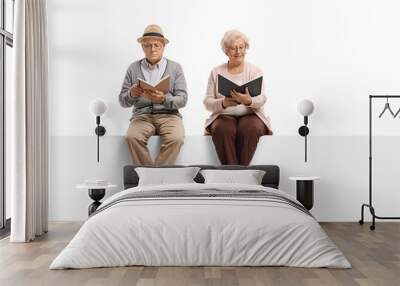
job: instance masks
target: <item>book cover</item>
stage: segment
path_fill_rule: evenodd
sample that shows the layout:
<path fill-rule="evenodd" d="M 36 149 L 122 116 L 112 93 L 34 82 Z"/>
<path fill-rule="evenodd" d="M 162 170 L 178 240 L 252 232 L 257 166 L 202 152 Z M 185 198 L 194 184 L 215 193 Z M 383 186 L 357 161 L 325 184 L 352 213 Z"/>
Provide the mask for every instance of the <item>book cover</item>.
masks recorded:
<path fill-rule="evenodd" d="M 245 92 L 246 87 L 248 87 L 251 98 L 257 96 L 261 94 L 262 84 L 263 77 L 261 76 L 244 84 L 240 86 L 223 76 L 219 74 L 218 75 L 218 93 L 219 93 L 227 97 L 231 97 L 230 94 L 230 90 L 234 90 L 241 93 L 245 93 Z"/>

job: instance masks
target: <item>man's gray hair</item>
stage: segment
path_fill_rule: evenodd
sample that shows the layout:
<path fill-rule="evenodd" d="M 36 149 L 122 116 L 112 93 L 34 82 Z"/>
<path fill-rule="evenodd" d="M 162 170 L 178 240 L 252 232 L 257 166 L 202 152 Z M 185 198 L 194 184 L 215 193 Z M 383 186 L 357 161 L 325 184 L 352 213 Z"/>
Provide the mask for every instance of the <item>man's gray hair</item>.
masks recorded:
<path fill-rule="evenodd" d="M 221 41 L 221 47 L 224 53 L 227 54 L 227 49 L 231 46 L 232 42 L 238 39 L 243 39 L 245 43 L 246 49 L 246 51 L 249 47 L 249 41 L 246 35 L 238 30 L 234 29 L 233 29 L 226 32 L 225 33 Z"/>

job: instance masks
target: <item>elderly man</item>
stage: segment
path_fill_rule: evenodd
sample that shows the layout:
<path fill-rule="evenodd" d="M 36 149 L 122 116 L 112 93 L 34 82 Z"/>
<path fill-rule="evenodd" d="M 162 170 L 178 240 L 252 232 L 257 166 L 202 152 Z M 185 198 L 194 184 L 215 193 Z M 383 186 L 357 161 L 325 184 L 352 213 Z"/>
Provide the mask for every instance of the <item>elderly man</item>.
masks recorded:
<path fill-rule="evenodd" d="M 148 25 L 142 36 L 137 40 L 141 45 L 145 55 L 143 59 L 133 62 L 129 67 L 126 74 L 119 97 L 119 102 L 122 107 L 133 107 L 133 111 L 126 137 L 127 144 L 134 163 L 142 165 L 153 165 L 147 146 L 148 140 L 152 135 L 160 135 L 163 141 L 159 154 L 155 160 L 155 165 L 174 164 L 177 156 L 184 141 L 184 129 L 181 116 L 178 110 L 186 105 L 187 99 L 187 92 L 186 83 L 183 71 L 179 64 L 164 57 L 163 56 L 165 45 L 169 42 L 164 36 L 162 29 L 157 25 Z M 169 92 L 164 94 L 162 91 L 143 90 L 138 84 L 138 77 L 154 85 L 169 74 L 170 78 L 170 87 Z"/>

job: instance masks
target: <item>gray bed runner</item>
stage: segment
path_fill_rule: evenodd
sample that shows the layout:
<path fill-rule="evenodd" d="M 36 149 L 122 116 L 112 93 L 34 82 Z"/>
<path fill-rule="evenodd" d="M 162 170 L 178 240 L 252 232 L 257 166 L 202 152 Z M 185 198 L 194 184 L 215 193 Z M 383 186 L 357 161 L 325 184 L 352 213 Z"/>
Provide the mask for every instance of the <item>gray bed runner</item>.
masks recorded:
<path fill-rule="evenodd" d="M 130 201 L 139 201 L 159 199 L 164 199 L 166 200 L 171 199 L 178 200 L 203 199 L 207 200 L 214 199 L 222 199 L 227 198 L 235 200 L 235 199 L 240 200 L 244 199 L 249 200 L 254 199 L 258 201 L 267 201 L 285 204 L 290 206 L 312 217 L 311 213 L 301 204 L 284 196 L 274 192 L 255 190 L 247 190 L 233 191 L 219 190 L 214 188 L 210 189 L 206 189 L 200 190 L 181 190 L 149 191 L 144 191 L 132 192 L 122 196 L 104 205 L 101 205 L 98 210 L 92 213 L 91 217 L 111 207 L 123 202 Z"/>

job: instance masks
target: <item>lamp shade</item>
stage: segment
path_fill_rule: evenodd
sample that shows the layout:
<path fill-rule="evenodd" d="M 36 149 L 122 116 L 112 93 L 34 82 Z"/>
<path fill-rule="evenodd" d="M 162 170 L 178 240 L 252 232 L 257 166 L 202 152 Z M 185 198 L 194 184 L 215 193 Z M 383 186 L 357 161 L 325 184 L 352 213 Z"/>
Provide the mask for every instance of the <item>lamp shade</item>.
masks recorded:
<path fill-rule="evenodd" d="M 101 99 L 97 98 L 93 100 L 92 100 L 89 105 L 89 109 L 91 113 L 95 116 L 100 116 L 104 114 L 107 109 L 107 107 L 106 105 Z"/>
<path fill-rule="evenodd" d="M 314 105 L 313 105 L 312 101 L 305 99 L 301 101 L 300 101 L 297 107 L 298 111 L 298 112 L 304 116 L 308 116 L 312 113 L 314 109 Z"/>

